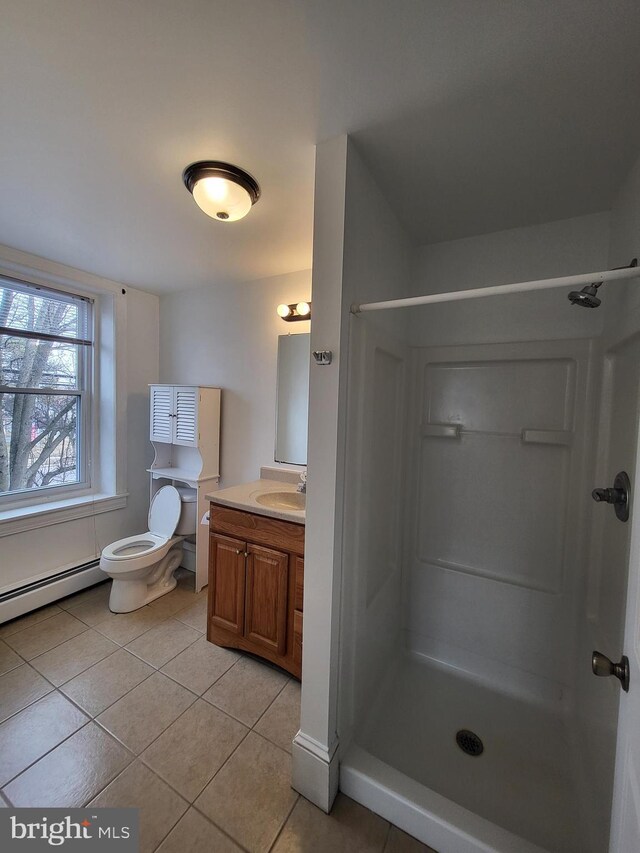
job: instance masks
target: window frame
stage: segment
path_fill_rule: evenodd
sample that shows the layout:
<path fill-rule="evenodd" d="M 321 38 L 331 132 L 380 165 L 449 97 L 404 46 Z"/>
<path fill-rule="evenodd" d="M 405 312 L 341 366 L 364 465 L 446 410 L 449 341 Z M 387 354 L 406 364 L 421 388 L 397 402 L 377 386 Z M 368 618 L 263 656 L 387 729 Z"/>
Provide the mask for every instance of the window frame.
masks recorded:
<path fill-rule="evenodd" d="M 92 473 L 93 421 L 92 414 L 95 407 L 96 367 L 96 315 L 94 297 L 71 288 L 49 286 L 27 278 L 19 278 L 6 274 L 0 270 L 0 280 L 14 285 L 17 292 L 40 292 L 66 298 L 70 302 L 86 302 L 86 336 L 90 343 L 80 343 L 78 339 L 35 333 L 20 336 L 41 340 L 52 339 L 76 343 L 78 348 L 77 369 L 77 389 L 67 389 L 31 388 L 0 385 L 0 393 L 13 394 L 25 394 L 77 397 L 79 410 L 77 420 L 76 454 L 79 472 L 77 482 L 51 485 L 0 493 L 0 511 L 34 507 L 84 496 L 91 494 L 93 478 Z M 2 334 L 11 334 L 3 328 Z"/>

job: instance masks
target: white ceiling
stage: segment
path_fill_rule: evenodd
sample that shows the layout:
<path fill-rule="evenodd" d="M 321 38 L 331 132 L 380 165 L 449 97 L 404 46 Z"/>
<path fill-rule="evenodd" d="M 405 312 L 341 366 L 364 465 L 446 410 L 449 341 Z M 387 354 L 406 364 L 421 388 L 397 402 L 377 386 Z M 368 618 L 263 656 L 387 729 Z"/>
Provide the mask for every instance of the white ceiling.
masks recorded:
<path fill-rule="evenodd" d="M 0 243 L 159 292 L 223 281 L 246 281 L 306 268 L 311 264 L 314 144 L 337 133 L 351 132 L 393 206 L 418 244 L 604 210 L 640 147 L 640 4 L 633 0 L 143 0 L 0 0 Z M 238 223 L 218 223 L 201 214 L 181 183 L 182 168 L 197 159 L 223 159 L 244 167 L 260 181 L 263 195 L 249 216 Z"/>

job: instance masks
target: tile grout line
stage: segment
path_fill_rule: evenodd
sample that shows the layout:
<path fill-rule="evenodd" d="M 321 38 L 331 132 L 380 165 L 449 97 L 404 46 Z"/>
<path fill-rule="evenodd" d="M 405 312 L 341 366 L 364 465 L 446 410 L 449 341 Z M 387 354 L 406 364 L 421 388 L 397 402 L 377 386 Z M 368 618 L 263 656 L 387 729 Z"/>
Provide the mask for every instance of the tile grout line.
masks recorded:
<path fill-rule="evenodd" d="M 66 699 L 85 714 L 89 715 L 91 720 L 95 722 L 103 728 L 97 721 L 97 717 L 130 693 L 135 689 L 154 675 L 157 670 L 154 671 L 145 676 L 144 678 L 103 709 L 94 715 L 77 703 L 74 699 L 63 692 L 61 688 L 73 680 L 76 676 L 66 682 L 57 689 L 61 694 Z M 119 648 L 106 657 L 91 666 L 95 666 L 103 662 L 123 649 Z M 79 673 L 80 676 L 89 670 L 84 670 L 83 673 Z M 91 669 L 92 667 L 87 668 Z"/>
<path fill-rule="evenodd" d="M 7 720 L 54 692 L 58 694 L 81 712 L 86 718 L 86 722 L 75 731 L 63 739 L 16 775 L 4 784 L 7 785 L 74 735 L 92 722 L 112 740 L 123 747 L 130 757 L 128 764 L 91 797 L 92 801 L 97 797 L 138 760 L 157 779 L 170 788 L 182 801 L 187 803 L 187 807 L 184 811 L 159 842 L 158 847 L 160 846 L 191 807 L 206 820 L 241 848 L 245 849 L 240 843 L 219 826 L 207 815 L 203 812 L 178 791 L 142 759 L 142 753 L 138 755 L 123 743 L 101 723 L 96 718 L 146 681 L 156 672 L 160 673 L 192 694 L 194 698 L 188 707 L 174 720 L 165 727 L 151 743 L 146 746 L 143 752 L 147 749 L 159 738 L 193 706 L 197 700 L 203 698 L 203 694 L 196 693 L 178 682 L 162 671 L 162 667 L 166 666 L 177 657 L 204 637 L 206 638 L 206 634 L 193 626 L 181 621 L 178 617 L 181 612 L 193 606 L 194 602 L 190 602 L 174 613 L 168 615 L 157 624 L 152 626 L 128 642 L 132 643 L 155 628 L 165 623 L 170 619 L 174 619 L 195 631 L 200 635 L 185 647 L 159 666 L 154 665 L 142 658 L 133 651 L 117 642 L 107 635 L 100 631 L 98 625 L 89 625 L 64 607 L 57 612 L 68 612 L 87 628 L 75 636 L 81 636 L 89 630 L 93 630 L 115 644 L 117 648 L 99 660 L 92 663 L 79 672 L 75 674 L 58 686 L 54 684 L 34 666 L 14 649 L 12 649 L 21 660 L 52 686 L 52 691 L 37 699 L 27 705 L 7 718 Z M 93 667 L 107 660 L 119 650 L 123 650 L 152 668 L 153 671 L 119 698 L 95 715 L 91 714 L 63 692 L 61 688 L 75 678 L 85 673 Z M 200 797 L 203 791 L 226 765 L 250 733 L 254 730 L 256 735 L 276 748 L 290 759 L 290 754 L 280 746 L 267 737 L 258 732 L 255 728 L 285 689 L 291 680 L 289 676 L 261 714 L 253 724 L 249 726 L 212 702 L 205 701 L 226 717 L 244 726 L 246 730 L 241 739 L 227 758 L 197 794 L 194 800 Z M 251 656 L 240 656 L 209 685 L 203 693 L 207 691 L 225 675 L 231 671 L 236 664 L 247 657 L 251 660 Z M 273 842 L 268 849 L 272 849 L 288 820 L 299 799 L 299 794 L 280 827 Z M 38 655 L 33 660 L 75 638 L 71 637 L 55 645 Z M 47 622 L 49 617 L 41 622 Z M 275 667 L 276 671 L 281 671 Z"/>
<path fill-rule="evenodd" d="M 187 802 L 187 808 L 180 815 L 177 819 L 170 827 L 168 831 L 162 837 L 159 842 L 154 849 L 154 853 L 157 851 L 164 841 L 188 812 L 190 807 L 187 800 L 184 801 Z"/>
<path fill-rule="evenodd" d="M 30 625 L 27 625 L 6 636 L 14 636 L 22 632 L 39 624 L 43 624 L 51 618 L 61 612 L 65 612 L 56 602 L 52 602 L 58 607 L 58 612 L 55 611 L 41 620 Z M 35 611 L 31 611 L 14 618 L 19 619 L 26 617 L 42 608 L 37 608 Z M 10 619 L 0 625 L 0 629 L 5 625 L 11 624 L 14 620 Z M 0 634 L 0 639 L 6 642 L 6 637 L 1 635 Z M 49 604 L 42 607 L 52 606 Z"/>
<path fill-rule="evenodd" d="M 164 676 L 168 678 L 181 687 L 186 690 L 197 696 L 197 698 L 203 698 L 195 693 L 191 690 L 170 677 L 159 669 L 150 664 L 149 663 L 128 650 L 125 646 L 122 646 L 116 643 L 117 648 L 111 652 L 103 658 L 91 664 L 83 670 L 75 675 L 68 679 L 59 686 L 53 685 L 54 690 L 57 690 L 63 697 L 69 701 L 76 707 L 84 713 L 88 715 L 90 719 L 97 722 L 97 717 L 103 713 L 134 690 L 139 686 L 146 681 L 155 673 L 159 673 Z M 128 690 L 123 694 L 96 714 L 94 715 L 80 705 L 71 697 L 66 694 L 62 689 L 68 683 L 81 675 L 85 674 L 87 672 L 95 666 L 102 663 L 107 660 L 119 651 L 123 651 L 131 655 L 153 669 L 153 671 L 147 675 L 139 682 Z M 101 723 L 96 723 L 102 728 L 104 728 Z M 107 636 L 102 634 L 101 634 L 101 636 Z M 194 643 L 198 641 L 199 640 L 195 640 Z M 163 666 L 167 666 L 164 663 Z M 235 665 L 236 661 L 232 666 Z M 46 676 L 41 676 L 44 678 Z M 43 696 L 39 698 L 44 698 Z M 173 660 L 174 658 L 169 659 Z M 163 623 L 158 623 L 161 624 Z M 106 638 L 109 639 L 111 638 Z M 114 642 L 116 641 L 111 641 Z M 42 673 L 37 673 L 40 674 Z M 39 700 L 34 700 L 37 701 Z M 27 707 L 29 706 L 24 706 Z M 18 713 L 20 712 L 15 712 Z"/>
<path fill-rule="evenodd" d="M 59 614 L 55 614 L 49 618 L 54 618 L 63 613 L 70 616 L 81 625 L 84 626 L 84 630 L 80 631 L 72 636 L 68 637 L 39 653 L 31 658 L 27 659 L 5 639 L 3 641 L 7 645 L 26 662 L 29 663 L 39 657 L 57 648 L 65 643 L 86 632 L 91 627 L 88 626 L 81 620 L 66 611 L 61 610 Z M 25 629 L 9 636 L 10 638 L 18 635 L 39 625 L 45 625 L 50 619 L 45 619 L 33 626 L 29 626 Z"/>
<path fill-rule="evenodd" d="M 161 672 L 161 668 L 165 666 L 176 658 L 180 654 L 192 646 L 201 639 L 205 635 L 201 634 L 195 639 L 191 641 L 188 645 L 164 662 L 159 667 L 142 657 L 142 656 L 126 646 L 120 647 L 148 665 L 153 667 L 156 671 Z M 146 635 L 144 634 L 130 641 L 129 645 Z M 156 628 L 160 627 L 170 620 L 168 619 L 163 622 L 159 623 Z M 183 625 L 186 623 L 179 623 Z"/>
<path fill-rule="evenodd" d="M 35 656 L 32 660 L 49 652 L 80 635 L 88 630 L 94 630 L 111 641 L 122 648 L 127 644 L 121 644 L 106 634 L 99 630 L 98 626 L 107 620 L 110 615 L 119 615 L 112 611 L 99 622 L 92 625 L 86 622 L 81 618 L 77 616 L 73 613 L 71 608 L 63 608 L 56 602 L 52 602 L 58 607 L 58 611 L 53 613 L 36 623 L 24 627 L 8 636 L 11 637 L 15 636 L 31 628 L 35 628 L 39 625 L 43 625 L 52 618 L 59 615 L 61 613 L 65 613 L 69 615 L 86 627 L 85 630 L 54 645 Z M 177 618 L 176 614 L 181 612 L 197 602 L 191 602 L 178 610 L 175 614 L 172 614 L 160 620 L 157 624 L 147 629 L 137 636 L 127 642 L 130 643 L 147 633 L 154 628 L 171 618 Z M 26 662 L 31 662 L 25 658 L 9 643 L 5 637 L 0 636 L 0 641 L 4 642 L 7 646 Z M 99 593 L 97 592 L 86 601 L 76 606 L 81 607 L 90 602 Z M 196 632 L 198 629 L 194 628 L 186 623 L 181 623 L 193 628 Z M 152 608 L 148 605 L 143 605 L 148 608 L 153 612 Z M 10 624 L 13 620 L 9 620 L 6 624 Z M 99 588 L 104 584 L 98 584 Z M 206 634 L 206 632 L 200 632 L 198 633 Z M 142 610 L 145 608 L 140 608 L 137 610 Z M 19 619 L 23 617 L 15 617 Z"/>
<path fill-rule="evenodd" d="M 75 678 L 85 673 L 94 666 L 99 664 L 106 660 L 110 657 L 115 654 L 120 650 L 123 650 L 131 654 L 139 660 L 143 660 L 123 646 L 119 644 L 107 637 L 112 643 L 113 641 L 118 648 L 114 650 L 109 654 L 97 661 L 89 665 L 84 669 L 72 676 L 61 684 L 59 685 L 54 684 L 53 682 L 37 669 L 32 665 L 31 661 L 59 647 L 70 640 L 74 639 L 79 636 L 85 633 L 89 630 L 92 630 L 92 626 L 87 625 L 86 629 L 73 637 L 67 639 L 53 646 L 30 660 L 28 660 L 25 658 L 17 651 L 7 644 L 10 649 L 19 657 L 22 662 L 12 669 L 1 675 L 0 678 L 8 674 L 21 666 L 25 665 L 29 667 L 40 677 L 50 685 L 52 689 L 45 694 L 34 699 L 12 713 L 0 722 L 0 726 L 7 722 L 20 713 L 26 710 L 41 700 L 45 698 L 55 692 L 61 696 L 67 701 L 68 701 L 76 708 L 88 718 L 87 722 L 95 722 L 102 730 L 107 732 L 112 738 L 113 736 L 103 725 L 97 722 L 97 716 L 107 710 L 111 707 L 118 701 L 123 698 L 127 695 L 138 686 L 151 677 L 154 673 L 150 673 L 137 684 L 120 697 L 113 702 L 105 708 L 95 715 L 92 714 L 86 709 L 81 706 L 65 693 L 60 689 L 66 684 L 67 684 Z M 42 758 L 66 740 L 69 738 L 64 738 L 60 743 L 53 747 L 42 755 L 36 761 L 32 762 L 29 766 L 30 767 Z M 154 672 L 160 672 L 160 670 L 147 662 L 148 661 L 143 661 L 146 665 L 151 666 Z M 54 613 L 50 616 L 40 622 L 42 623 L 36 623 L 36 625 L 45 623 L 49 619 L 58 614 Z M 9 784 L 9 782 L 18 777 L 23 772 L 29 768 L 24 768 L 24 770 L 20 773 L 4 784 Z M 27 630 L 31 627 L 35 627 L 35 625 L 31 625 L 21 630 Z M 66 610 L 61 608 L 58 612 L 69 612 Z M 102 632 L 98 632 L 102 636 L 106 637 Z M 86 725 L 86 723 L 77 730 L 78 731 Z M 83 625 L 87 624 L 78 619 Z M 179 685 L 185 689 L 189 689 L 183 686 L 185 685 Z M 192 642 L 197 642 L 197 639 Z M 188 691 L 193 694 L 193 691 Z M 103 586 L 101 584 L 97 586 Z M 157 624 L 163 624 L 162 622 Z M 15 633 L 21 633 L 20 631 Z M 129 641 L 133 643 L 133 640 Z M 189 644 L 193 646 L 193 643 Z M 69 735 L 70 738 L 73 735 Z M 235 665 L 236 661 L 232 666 Z M 176 683 L 175 680 L 171 679 Z M 173 660 L 174 658 L 169 659 Z M 160 673 L 164 675 L 164 673 Z"/>
<path fill-rule="evenodd" d="M 267 853 L 271 853 L 274 849 L 280 837 L 284 831 L 288 822 L 291 817 L 294 810 L 300 800 L 301 795 L 296 791 L 296 798 L 292 806 L 281 825 L 277 832 L 275 837 L 272 843 L 268 849 Z"/>
<path fill-rule="evenodd" d="M 158 849 L 161 844 L 187 813 L 191 805 L 188 800 L 171 786 L 151 768 L 143 762 L 141 762 L 145 768 L 149 770 L 153 776 L 163 783 L 184 802 L 187 803 L 187 807 L 181 814 L 158 843 L 154 849 L 154 851 Z M 133 760 L 116 775 L 87 802 L 84 807 L 87 808 L 91 802 L 105 792 L 108 787 L 119 779 L 128 770 L 135 764 L 136 760 L 141 760 L 139 756 L 134 755 Z M 134 806 L 136 808 L 140 811 L 140 807 Z"/>
<path fill-rule="evenodd" d="M 31 664 L 31 661 L 48 653 L 81 635 L 89 630 L 94 630 L 99 634 L 122 648 L 124 647 L 102 632 L 97 630 L 97 625 L 90 625 L 80 618 L 76 616 L 69 610 L 60 609 L 59 613 L 55 613 L 40 622 L 34 624 L 22 629 L 14 634 L 8 635 L 11 637 L 15 636 L 39 625 L 43 625 L 52 618 L 57 616 L 61 613 L 65 613 L 70 616 L 84 626 L 84 630 L 53 645 L 49 648 L 41 652 L 29 660 L 22 655 L 5 639 L 0 637 L 0 639 L 4 642 L 27 663 Z M 133 640 L 128 641 L 133 643 Z"/>
<path fill-rule="evenodd" d="M 215 684 L 225 675 L 238 663 L 241 658 L 237 659 L 239 660 L 233 661 L 227 669 L 214 679 L 214 681 L 204 690 L 202 694 L 198 694 L 199 698 L 203 698 L 203 694 L 209 690 Z M 174 677 L 167 673 L 165 673 L 163 669 L 157 670 L 173 681 L 181 686 L 185 687 L 185 689 L 190 689 L 180 682 Z M 163 664 L 163 668 L 166 666 L 178 657 L 182 652 L 172 658 L 165 664 Z M 202 635 L 200 639 L 205 638 L 206 640 L 206 635 Z M 237 718 L 233 717 L 234 721 Z M 195 646 L 195 643 L 191 644 Z M 208 704 L 213 704 L 212 702 Z M 233 716 L 228 714 L 227 714 L 229 716 Z M 208 701 L 209 700 L 203 700 Z"/>
<path fill-rule="evenodd" d="M 101 631 L 99 627 L 104 622 L 106 622 L 109 616 L 92 626 L 89 626 L 118 645 L 122 648 L 125 648 L 128 644 L 133 642 L 146 634 L 153 629 L 158 627 L 165 622 L 173 618 L 177 618 L 176 614 L 187 608 L 193 606 L 194 601 L 179 610 L 174 614 L 172 614 L 160 619 L 156 624 L 151 626 L 137 636 L 133 637 L 124 644 L 119 643 L 111 637 Z M 136 613 L 142 611 L 145 607 L 149 608 L 150 612 L 154 613 L 154 612 L 150 605 L 144 605 L 144 608 L 139 608 L 135 611 L 130 611 Z M 110 610 L 110 615 L 129 615 L 127 614 L 117 614 Z M 192 628 L 205 636 L 206 632 L 200 632 L 198 629 Z M 180 623 L 186 626 L 186 623 Z M 187 625 L 187 627 L 193 627 L 188 625 Z"/>
<path fill-rule="evenodd" d="M 133 687 L 122 696 L 94 717 L 92 719 L 99 727 L 124 746 L 131 751 L 129 747 L 125 744 L 101 722 L 97 718 L 115 705 L 122 699 L 123 699 L 140 686 L 156 674 L 158 671 L 156 670 L 146 677 L 143 680 Z M 182 688 L 189 692 L 194 698 L 185 711 L 192 706 L 199 697 L 191 691 L 186 690 L 188 688 Z M 169 726 L 166 726 L 160 734 L 164 733 Z M 154 742 L 158 738 L 154 738 L 149 745 Z M 183 711 L 176 719 L 182 716 Z M 148 748 L 146 745 L 144 749 Z M 172 723 L 168 724 L 172 726 Z M 139 756 L 134 753 L 137 757 Z"/>
<path fill-rule="evenodd" d="M 32 701 L 29 702 L 21 708 L 12 713 L 5 719 L 0 722 L 0 726 L 18 714 L 23 711 L 54 691 L 60 693 L 63 697 L 91 719 L 96 721 L 98 716 L 103 713 L 135 689 L 141 684 L 152 676 L 154 672 L 158 672 L 177 684 L 184 689 L 188 690 L 198 698 L 202 698 L 202 694 L 198 695 L 188 688 L 181 684 L 170 676 L 163 672 L 158 668 L 141 658 L 133 652 L 112 640 L 110 642 L 114 642 L 117 648 L 104 657 L 99 660 L 94 662 L 59 685 L 57 685 L 52 682 L 42 673 L 33 666 L 30 661 L 25 659 L 17 652 L 15 652 L 20 658 L 22 662 L 6 673 L 3 673 L 3 676 L 10 673 L 21 666 L 25 665 L 31 668 L 37 675 L 45 680 L 51 686 L 52 690 L 42 696 L 38 697 Z M 124 651 L 151 667 L 154 671 L 145 676 L 143 679 L 119 697 L 95 715 L 90 712 L 77 703 L 74 699 L 66 694 L 61 688 L 81 675 L 82 675 L 95 666 L 102 663 L 119 651 Z M 205 692 L 236 665 L 242 658 L 239 658 L 223 673 L 209 685 L 204 692 Z M 238 722 L 242 722 L 226 712 L 214 705 L 214 703 L 208 703 L 210 704 L 227 715 Z M 66 640 L 41 654 L 46 654 L 50 651 L 52 651 L 60 646 L 65 642 L 69 642 Z M 165 663 L 161 666 L 165 666 L 177 657 L 182 652 L 179 652 Z M 189 648 L 205 635 L 203 634 L 182 651 L 186 651 L 186 648 Z M 85 631 L 75 636 L 80 636 L 87 631 Z M 102 636 L 106 637 L 107 636 L 99 632 Z M 89 626 L 86 630 L 90 630 Z M 76 639 L 74 637 L 68 639 Z M 242 724 L 246 726 L 246 722 Z M 142 634 L 138 636 L 144 636 Z M 133 640 L 129 641 L 133 643 Z M 31 659 L 35 661 L 35 658 Z M 102 725 L 98 723 L 102 728 Z M 253 727 L 247 727 L 251 729 Z"/>
<path fill-rule="evenodd" d="M 97 721 L 93 720 L 100 728 L 105 730 L 110 737 L 123 746 L 129 753 L 133 755 L 133 760 L 119 773 L 112 779 L 96 794 L 90 799 L 94 799 L 102 793 L 128 769 L 137 760 L 159 780 L 164 784 L 182 800 L 187 803 L 187 808 L 159 843 L 155 849 L 157 850 L 158 848 L 177 824 L 186 814 L 190 808 L 193 808 L 210 823 L 214 826 L 243 850 L 249 853 L 243 846 L 217 824 L 207 815 L 195 806 L 195 801 L 220 771 L 224 767 L 240 745 L 246 738 L 252 730 L 244 726 L 247 730 L 240 741 L 218 769 L 205 784 L 195 797 L 192 802 L 173 786 L 169 781 L 165 779 L 152 767 L 146 763 L 142 757 L 142 753 L 135 755 L 130 748 L 123 744 L 117 737 L 107 730 Z M 147 749 L 166 732 L 169 727 L 178 720 L 193 706 L 194 702 L 160 733 L 143 751 Z M 236 722 L 235 718 L 229 717 Z"/>
<path fill-rule="evenodd" d="M 199 808 L 195 805 L 195 801 L 202 793 L 211 782 L 226 765 L 250 733 L 254 731 L 253 727 L 250 728 L 245 725 L 246 731 L 242 738 L 224 762 L 207 782 L 192 801 L 187 798 L 144 761 L 142 757 L 142 752 L 138 755 L 121 741 L 111 732 L 107 729 L 94 717 L 89 717 L 83 725 L 78 729 L 65 738 L 41 756 L 35 761 L 6 783 L 5 786 L 28 770 L 31 767 L 74 735 L 93 722 L 111 739 L 124 748 L 131 758 L 128 764 L 99 790 L 91 798 L 84 806 L 87 807 L 89 802 L 97 797 L 102 793 L 128 769 L 138 760 L 146 768 L 158 779 L 177 795 L 182 801 L 187 803 L 187 807 L 161 840 L 158 845 L 158 848 L 187 812 L 189 808 L 193 808 L 241 849 L 246 850 L 241 844 L 214 821 Z M 272 844 L 268 849 L 271 850 L 277 839 L 281 833 L 289 818 L 299 799 L 297 794 L 296 799 L 280 827 Z M 195 698 L 193 702 L 171 723 L 147 746 L 143 752 L 165 732 L 172 725 L 180 719 L 187 710 L 193 706 L 199 697 L 194 693 Z M 280 751 L 290 758 L 289 754 L 279 746 L 268 739 L 258 732 L 254 732 L 258 737 L 263 739 L 273 745 Z M 271 702 L 266 710 L 270 707 L 286 686 L 290 679 L 287 680 L 281 689 Z M 218 710 L 226 716 L 235 721 L 235 718 L 214 706 Z M 63 697 L 69 699 L 59 689 L 54 687 L 54 691 L 60 693 Z M 144 682 L 154 674 L 152 673 L 143 680 Z M 254 725 L 255 727 L 263 715 L 261 715 Z M 5 799 L 7 799 L 6 794 L 0 792 Z M 80 709 L 86 716 L 86 711 L 81 708 Z"/>
<path fill-rule="evenodd" d="M 291 680 L 291 677 L 288 677 L 281 688 L 258 718 L 251 728 L 254 729 L 262 719 L 271 707 L 276 700 L 281 694 L 285 689 Z"/>
<path fill-rule="evenodd" d="M 14 781 L 20 776 L 68 740 L 92 722 L 92 719 L 88 718 L 79 728 L 72 732 L 57 743 L 24 768 L 18 773 L 10 779 L 3 783 L 0 793 L 2 793 L 6 787 Z M 47 696 L 41 698 L 43 699 L 52 694 L 47 694 Z"/>
<path fill-rule="evenodd" d="M 11 806 L 15 808 L 20 808 L 13 805 L 10 800 L 4 789 L 12 782 L 19 778 L 24 773 L 80 731 L 95 721 L 93 719 L 89 719 L 74 732 L 66 737 L 15 776 L 9 781 L 5 783 L 0 791 L 0 793 Z M 108 735 L 110 739 L 115 741 L 118 745 L 124 748 L 133 758 L 122 770 L 105 785 L 106 788 L 118 776 L 135 760 L 136 756 L 132 751 L 119 741 L 109 732 L 100 727 L 102 731 Z"/>
<path fill-rule="evenodd" d="M 58 610 L 53 612 L 48 616 L 38 622 L 22 627 L 8 636 L 12 636 L 34 627 L 47 621 L 61 612 L 69 613 L 84 624 L 87 624 L 89 628 L 94 628 L 96 625 L 89 625 L 73 613 L 73 609 L 76 609 L 92 602 L 93 600 L 110 581 L 105 580 L 70 595 L 44 605 L 40 608 L 33 610 L 9 620 L 0 625 L 0 630 L 3 625 L 7 625 L 16 620 L 24 618 L 46 607 L 55 606 Z M 61 603 L 69 599 L 73 600 L 77 596 L 86 594 L 91 588 L 95 591 L 83 601 L 75 604 L 65 606 Z M 175 612 L 181 612 L 188 607 L 193 606 L 195 602 L 191 602 Z M 193 592 L 195 598 L 203 591 L 201 589 L 200 593 Z M 0 633 L 0 640 L 7 642 L 5 639 Z M 143 605 L 147 608 L 151 605 Z"/>
<path fill-rule="evenodd" d="M 169 679 L 175 682 L 174 683 L 186 690 L 187 690 L 197 697 L 196 698 L 194 702 L 193 702 L 178 715 L 174 721 L 167 726 L 147 745 L 143 751 L 143 752 L 154 744 L 168 729 L 169 728 L 175 723 L 191 708 L 192 708 L 195 703 L 199 700 L 206 702 L 207 705 L 213 708 L 217 711 L 221 713 L 230 720 L 237 723 L 241 723 L 247 730 L 246 734 L 244 735 L 243 736 L 242 740 L 244 740 L 244 739 L 248 733 L 252 730 L 251 728 L 246 726 L 246 724 L 242 723 L 234 717 L 226 712 L 222 709 L 217 706 L 213 705 L 213 703 L 208 702 L 208 700 L 203 699 L 202 695 L 195 694 L 194 691 L 191 691 L 183 685 L 173 679 Z M 143 762 L 147 767 L 146 762 Z M 160 674 L 165 675 L 164 673 L 160 673 Z M 171 677 L 169 676 L 165 676 L 169 678 Z M 142 754 L 143 753 L 139 754 L 142 755 Z M 201 789 L 204 790 L 204 789 L 205 788 Z M 229 671 L 228 669 L 227 672 Z M 131 688 L 134 689 L 136 688 Z M 154 768 L 149 768 L 152 769 Z M 216 774 L 213 775 L 215 776 Z"/>
<path fill-rule="evenodd" d="M 13 712 L 0 722 L 0 727 L 10 720 L 22 711 L 26 710 L 37 702 L 44 698 L 57 689 L 55 685 L 48 679 L 31 666 L 29 662 L 23 659 L 23 663 L 18 666 L 21 666 L 25 665 L 31 669 L 40 677 L 50 685 L 52 689 L 43 695 L 39 696 L 28 702 L 22 707 Z M 17 667 L 7 673 L 3 674 L 3 676 L 9 674 L 20 667 Z"/>
<path fill-rule="evenodd" d="M 38 655 L 30 660 L 22 658 L 23 662 L 27 664 L 33 668 L 36 672 L 44 678 L 47 678 L 30 662 L 58 648 L 65 643 L 78 637 L 90 630 L 94 631 L 117 646 L 117 648 L 102 658 L 90 664 L 82 670 L 74 674 L 74 675 L 67 679 L 59 685 L 53 685 L 55 689 L 59 689 L 71 681 L 75 678 L 83 674 L 93 667 L 110 657 L 118 651 L 121 650 L 125 651 L 140 660 L 147 665 L 152 667 L 155 671 L 161 671 L 160 668 L 156 667 L 152 664 L 142 658 L 134 652 L 127 648 L 126 645 L 122 645 L 97 629 L 97 626 L 90 626 L 85 623 L 81 623 L 86 625 L 86 630 L 81 632 L 73 637 L 63 641 Z M 173 617 L 168 617 L 167 619 L 150 628 L 146 631 L 129 641 L 127 643 L 131 643 L 143 636 L 147 633 L 154 628 L 164 624 L 164 621 L 168 621 L 168 619 Z M 201 635 L 182 651 L 184 651 L 200 639 L 205 635 L 201 633 Z M 171 661 L 178 655 L 176 654 L 165 663 L 161 666 L 165 666 Z M 19 654 L 18 651 L 14 653 Z M 7 672 L 13 671 L 12 669 Z M 45 679 L 48 681 L 50 679 Z M 179 654 L 182 652 L 177 653 Z"/>
<path fill-rule="evenodd" d="M 205 819 L 234 843 L 239 848 L 246 853 L 252 853 L 252 852 L 221 827 L 198 807 L 195 802 L 190 805 L 197 813 Z M 212 779 L 218 774 L 216 773 Z"/>
<path fill-rule="evenodd" d="M 57 693 L 70 703 L 88 718 L 86 723 L 77 730 L 78 731 L 83 728 L 90 722 L 94 722 L 97 726 L 129 751 L 133 752 L 121 741 L 101 722 L 96 718 L 111 708 L 118 702 L 157 673 L 164 675 L 184 689 L 196 697 L 187 708 L 171 723 L 162 730 L 153 741 L 145 747 L 145 750 L 160 737 L 175 722 L 190 708 L 191 708 L 199 698 L 203 700 L 230 719 L 243 725 L 247 730 L 241 741 L 237 745 L 213 776 L 208 781 L 202 790 L 207 786 L 227 762 L 231 757 L 250 732 L 254 731 L 255 727 L 266 713 L 278 697 L 283 691 L 291 679 L 288 678 L 276 695 L 253 725 L 249 726 L 243 721 L 238 719 L 213 703 L 203 698 L 203 696 L 195 693 L 154 667 L 154 671 L 149 674 L 125 693 L 109 705 L 94 715 L 80 705 L 72 698 L 62 691 L 62 687 L 79 675 L 80 675 L 114 655 L 120 650 L 129 651 L 123 647 L 119 647 L 110 654 L 90 666 L 59 686 L 54 685 L 34 668 L 35 671 L 52 686 L 52 690 L 22 708 L 3 721 L 3 724 L 22 711 L 30 707 L 40 700 L 45 698 L 53 692 Z M 55 749 L 76 732 L 65 738 L 29 765 L 31 767 Z M 255 731 L 255 734 L 262 738 L 283 752 L 290 757 L 290 753 L 287 753 L 280 745 L 275 743 L 259 732 Z M 242 657 L 237 660 L 208 687 L 207 690 L 234 667 L 242 659 Z M 21 772 L 11 779 L 5 785 L 12 781 L 29 768 L 24 768 Z M 140 757 L 142 753 L 138 756 L 134 753 L 136 758 Z M 147 767 L 146 762 L 141 762 Z M 24 661 L 29 666 L 29 662 Z M 142 661 L 149 665 L 146 661 Z M 197 795 L 199 796 L 202 791 Z"/>

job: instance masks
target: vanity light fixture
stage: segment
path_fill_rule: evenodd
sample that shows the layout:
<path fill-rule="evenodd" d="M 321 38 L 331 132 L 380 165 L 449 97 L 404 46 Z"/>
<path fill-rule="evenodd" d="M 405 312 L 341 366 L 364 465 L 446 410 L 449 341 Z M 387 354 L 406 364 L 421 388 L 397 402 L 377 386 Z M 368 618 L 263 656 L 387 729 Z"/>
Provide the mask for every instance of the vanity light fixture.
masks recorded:
<path fill-rule="evenodd" d="M 310 320 L 311 316 L 311 302 L 302 301 L 301 302 L 289 304 L 280 304 L 277 308 L 277 314 L 285 321 L 290 322 Z"/>
<path fill-rule="evenodd" d="M 257 181 L 245 171 L 233 165 L 218 161 L 198 161 L 186 167 L 183 173 L 183 182 L 200 208 L 209 216 L 220 221 L 231 222 L 243 218 L 260 197 L 261 192 Z"/>

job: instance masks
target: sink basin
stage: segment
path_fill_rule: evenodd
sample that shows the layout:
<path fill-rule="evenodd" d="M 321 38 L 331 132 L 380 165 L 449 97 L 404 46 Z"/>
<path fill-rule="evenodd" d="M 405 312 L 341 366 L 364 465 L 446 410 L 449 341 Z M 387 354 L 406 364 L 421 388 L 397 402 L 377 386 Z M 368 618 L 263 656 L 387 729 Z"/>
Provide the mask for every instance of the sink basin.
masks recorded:
<path fill-rule="evenodd" d="M 273 509 L 288 510 L 295 510 L 297 511 L 304 510 L 306 505 L 306 495 L 298 492 L 282 491 L 284 492 L 268 492 L 257 495 L 255 499 L 257 503 Z"/>

